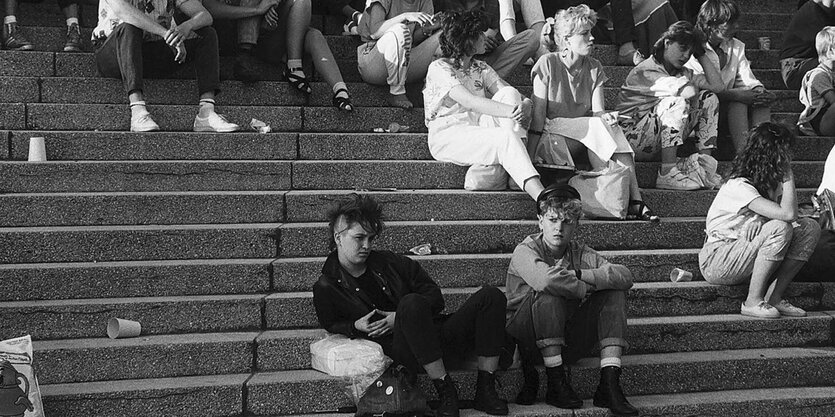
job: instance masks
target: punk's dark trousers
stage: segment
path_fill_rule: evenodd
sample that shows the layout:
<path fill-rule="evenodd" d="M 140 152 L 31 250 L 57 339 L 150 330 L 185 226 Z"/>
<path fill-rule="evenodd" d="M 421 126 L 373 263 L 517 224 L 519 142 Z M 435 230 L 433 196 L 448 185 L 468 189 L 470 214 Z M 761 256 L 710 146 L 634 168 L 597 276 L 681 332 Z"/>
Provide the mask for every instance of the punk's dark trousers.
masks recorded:
<path fill-rule="evenodd" d="M 484 287 L 471 296 L 456 312 L 447 317 L 433 319 L 430 305 L 424 297 L 418 294 L 408 294 L 399 300 L 392 336 L 379 341 L 388 355 L 396 362 L 404 365 L 416 372 L 422 372 L 424 365 L 446 357 L 459 358 L 474 350 L 478 356 L 490 357 L 499 355 L 505 340 L 504 319 L 506 304 L 506 299 L 503 293 L 495 287 Z"/>
<path fill-rule="evenodd" d="M 179 65 L 174 61 L 175 53 L 163 40 L 145 42 L 142 30 L 125 22 L 116 27 L 95 53 L 96 61 L 99 72 L 105 77 L 122 78 L 126 93 L 130 94 L 135 91 L 144 91 L 144 78 L 146 74 L 153 77 L 167 77 L 176 70 Z M 194 62 L 199 93 L 219 92 L 219 60 L 217 35 L 213 27 L 205 27 L 194 31 L 198 37 L 184 41 L 186 52 L 186 62 Z"/>

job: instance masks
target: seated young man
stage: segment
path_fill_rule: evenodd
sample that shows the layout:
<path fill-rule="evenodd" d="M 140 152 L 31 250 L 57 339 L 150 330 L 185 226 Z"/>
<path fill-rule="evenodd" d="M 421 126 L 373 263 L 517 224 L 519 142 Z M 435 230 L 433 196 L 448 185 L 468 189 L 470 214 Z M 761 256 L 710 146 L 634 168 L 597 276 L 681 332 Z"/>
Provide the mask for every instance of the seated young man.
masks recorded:
<path fill-rule="evenodd" d="M 161 129 L 147 111 L 144 93 L 144 73 L 149 72 L 164 76 L 174 71 L 178 65 L 193 60 L 200 95 L 198 113 L 194 120 L 193 130 L 199 132 L 231 132 L 239 130 L 239 126 L 229 122 L 215 112 L 215 96 L 219 91 L 219 69 L 218 38 L 212 26 L 212 17 L 199 0 L 99 0 L 98 26 L 93 30 L 93 40 L 96 45 L 95 59 L 99 71 L 104 77 L 122 78 L 129 101 L 131 112 L 130 130 L 136 132 L 155 131 Z M 189 18 L 179 25 L 174 20 L 174 12 L 178 9 Z"/>
<path fill-rule="evenodd" d="M 386 251 L 373 251 L 373 242 L 383 229 L 382 208 L 371 196 L 354 195 L 334 206 L 328 213 L 331 249 L 335 248 L 325 262 L 321 276 L 313 289 L 313 300 L 319 322 L 327 331 L 372 340 L 380 344 L 389 357 L 415 371 L 424 370 L 432 380 L 440 400 L 436 417 L 455 417 L 459 415 L 457 390 L 445 367 L 444 357 L 474 349 L 478 357 L 478 374 L 475 391 L 474 408 L 493 415 L 508 415 L 507 403 L 499 398 L 495 388 L 495 375 L 505 335 L 503 318 L 506 300 L 502 292 L 494 287 L 484 287 L 471 296 L 456 312 L 450 315 L 440 314 L 444 307 L 444 301 L 439 287 L 419 264 L 409 258 Z"/>
<path fill-rule="evenodd" d="M 593 348 L 600 350 L 600 382 L 594 397 L 594 406 L 609 408 L 617 416 L 635 416 L 639 413 L 626 399 L 620 387 L 621 353 L 628 345 L 625 339 L 626 329 L 626 292 L 632 285 L 632 274 L 625 266 L 612 264 L 593 250 L 572 240 L 578 228 L 582 210 L 579 192 L 569 185 L 559 184 L 546 187 L 537 200 L 539 225 L 541 232 L 529 236 L 514 249 L 506 280 L 507 299 L 507 332 L 517 339 L 523 358 L 524 385 L 517 398 L 518 404 L 534 404 L 539 388 L 538 374 L 531 361 L 539 350 L 546 368 L 547 382 L 546 403 L 561 408 L 579 409 L 583 404 L 567 381 L 565 365 L 585 356 Z"/>
<path fill-rule="evenodd" d="M 480 8 L 485 9 L 488 19 L 488 29 L 485 33 L 485 55 L 476 57 L 491 66 L 501 78 L 505 78 L 529 58 L 535 59 L 547 51 L 541 44 L 541 34 L 545 21 L 540 0 L 435 0 L 435 8 L 437 12 L 450 11 L 464 12 Z M 521 10 L 523 16 L 524 24 L 528 29 L 517 33 L 515 8 Z"/>

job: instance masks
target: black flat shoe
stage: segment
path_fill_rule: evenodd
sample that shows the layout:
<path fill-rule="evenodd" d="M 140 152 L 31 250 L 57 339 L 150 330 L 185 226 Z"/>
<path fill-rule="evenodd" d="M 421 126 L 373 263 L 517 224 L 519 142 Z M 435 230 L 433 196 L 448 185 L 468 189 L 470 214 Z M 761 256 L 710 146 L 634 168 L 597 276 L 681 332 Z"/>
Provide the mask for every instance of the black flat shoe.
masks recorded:
<path fill-rule="evenodd" d="M 298 90 L 306 94 L 310 94 L 312 90 L 311 89 L 308 79 L 303 75 L 298 75 L 295 73 L 296 71 L 301 72 L 303 68 L 293 68 L 285 67 L 283 75 L 290 84 L 291 85 Z"/>
<path fill-rule="evenodd" d="M 660 217 L 653 212 L 643 201 L 639 200 L 630 200 L 629 205 L 629 209 L 627 215 L 627 220 L 638 220 L 652 222 L 660 222 Z M 633 208 L 637 208 L 634 211 Z"/>

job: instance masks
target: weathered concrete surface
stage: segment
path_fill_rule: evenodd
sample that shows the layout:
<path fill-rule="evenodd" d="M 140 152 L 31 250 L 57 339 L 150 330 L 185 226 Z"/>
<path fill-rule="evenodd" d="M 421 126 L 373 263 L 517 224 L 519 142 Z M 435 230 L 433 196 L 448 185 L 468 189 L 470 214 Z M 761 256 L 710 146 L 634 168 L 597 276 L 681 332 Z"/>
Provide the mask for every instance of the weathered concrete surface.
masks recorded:
<path fill-rule="evenodd" d="M 38 79 L 35 77 L 10 77 L 0 76 L 0 102 L 5 103 L 23 103 L 38 102 L 40 98 L 39 93 Z"/>
<path fill-rule="evenodd" d="M 81 262 L 186 259 L 270 258 L 276 256 L 277 250 L 276 244 L 278 224 L 256 224 L 234 225 L 140 226 L 100 226 L 33 228 L 0 228 L 0 240 L 6 243 L 0 247 L 0 263 Z"/>
<path fill-rule="evenodd" d="M 139 297 L 224 294 L 248 294 L 268 292 L 270 285 L 270 259 L 221 259 L 215 260 L 139 261 L 117 262 L 65 263 L 0 264 L 0 282 L 6 290 L 0 296 L 2 301 L 47 300 L 90 298 Z"/>
<path fill-rule="evenodd" d="M 5 130 L 24 129 L 26 125 L 26 108 L 24 104 L 19 103 L 15 104 L 9 103 L 2 103 L 0 106 L 0 130 Z"/>
<path fill-rule="evenodd" d="M 31 334 L 35 340 L 106 337 L 106 327 L 109 319 L 115 317 L 141 322 L 143 335 L 179 333 L 197 333 L 243 331 L 253 331 L 261 328 L 261 312 L 263 295 L 231 295 L 227 296 L 206 296 L 96 299 L 44 301 L 21 301 L 0 303 L 0 334 L 15 335 Z"/>
<path fill-rule="evenodd" d="M 0 174 L 5 180 L 0 186 L 0 192 L 7 193 L 84 192 L 127 192 L 162 191 L 283 190 L 290 187 L 290 162 L 279 161 L 141 161 L 81 161 L 77 162 L 43 162 L 39 163 L 17 162 L 0 163 Z"/>
<path fill-rule="evenodd" d="M 231 191 L 226 192 L 136 193 L 88 193 L 20 194 L 0 195 L 0 217 L 6 227 L 37 226 L 131 225 L 262 223 L 275 223 L 284 221 L 284 191 Z"/>
<path fill-rule="evenodd" d="M 48 52 L 30 51 L 8 51 L 2 50 L 0 53 L 0 76 L 6 77 L 10 76 L 25 77 L 29 77 L 50 76 L 54 75 L 54 54 Z"/>
<path fill-rule="evenodd" d="M 110 381 L 79 384 L 42 385 L 45 413 L 50 416 L 65 417 L 87 417 L 91 415 L 121 417 L 146 415 L 180 417 L 186 412 L 196 416 L 239 416 L 243 409 L 243 385 L 250 374 L 209 376 L 118 381 Z"/>
<path fill-rule="evenodd" d="M 297 133 L 277 133 L 265 134 L 241 132 L 230 134 L 198 133 L 192 132 L 153 132 L 145 133 L 131 132 L 15 131 L 12 137 L 12 159 L 23 160 L 27 159 L 29 136 L 44 136 L 47 153 L 47 159 L 51 161 L 96 160 L 117 160 L 121 161 L 142 160 L 287 160 L 295 159 L 297 154 L 296 143 Z"/>
<path fill-rule="evenodd" d="M 135 338 L 111 340 L 107 338 L 89 339 L 76 339 L 60 341 L 36 341 L 34 345 L 39 370 L 38 377 L 40 384 L 51 384 L 153 378 L 233 374 L 251 372 L 256 332 L 243 333 L 220 333 L 177 335 L 143 336 Z"/>

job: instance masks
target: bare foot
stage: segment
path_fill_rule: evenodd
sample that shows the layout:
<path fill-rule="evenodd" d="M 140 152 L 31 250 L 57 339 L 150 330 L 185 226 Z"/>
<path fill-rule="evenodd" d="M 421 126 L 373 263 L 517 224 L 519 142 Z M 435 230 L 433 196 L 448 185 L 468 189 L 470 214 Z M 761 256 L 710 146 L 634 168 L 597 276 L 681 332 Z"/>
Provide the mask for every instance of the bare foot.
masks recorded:
<path fill-rule="evenodd" d="M 410 109 L 414 107 L 413 102 L 409 101 L 405 94 L 400 94 L 396 95 L 391 95 L 387 96 L 387 100 L 390 105 L 401 108 L 406 109 Z"/>

